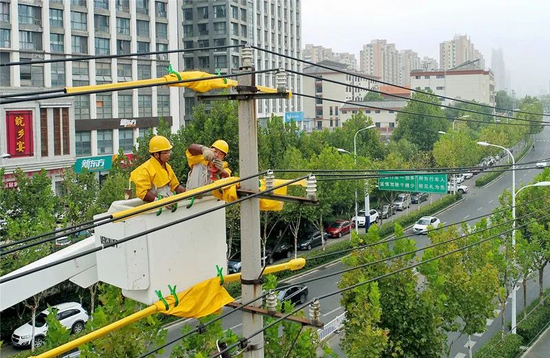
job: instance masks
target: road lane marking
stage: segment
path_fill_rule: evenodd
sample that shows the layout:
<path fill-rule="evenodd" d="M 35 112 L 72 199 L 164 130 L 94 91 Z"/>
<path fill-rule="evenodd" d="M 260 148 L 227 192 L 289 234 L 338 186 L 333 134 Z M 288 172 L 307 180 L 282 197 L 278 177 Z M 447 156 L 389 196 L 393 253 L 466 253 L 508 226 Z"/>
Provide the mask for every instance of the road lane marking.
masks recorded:
<path fill-rule="evenodd" d="M 323 313 L 323 317 L 325 317 L 343 308 L 344 307 L 339 306 L 341 307 L 339 307 L 328 312 L 324 314 Z"/>
<path fill-rule="evenodd" d="M 478 211 L 482 210 L 482 207 L 481 207 L 476 210 Z"/>
<path fill-rule="evenodd" d="M 234 326 L 229 329 L 232 330 L 233 330 L 243 325 L 242 324 L 242 323 L 239 324 Z"/>
<path fill-rule="evenodd" d="M 339 261 L 337 261 L 333 263 L 326 266 L 326 268 L 328 268 L 336 265 L 342 263 Z"/>
<path fill-rule="evenodd" d="M 480 333 L 475 333 L 474 336 L 478 337 L 482 337 L 484 333 L 484 332 Z"/>
<path fill-rule="evenodd" d="M 493 202 L 495 200 L 492 200 L 488 202 L 489 204 Z"/>
<path fill-rule="evenodd" d="M 467 215 L 463 218 L 466 219 L 471 216 L 469 215 Z"/>
<path fill-rule="evenodd" d="M 477 342 L 472 340 L 473 341 L 467 341 L 465 345 L 464 344 L 464 348 L 469 348 L 471 347 L 469 346 L 474 347 Z"/>
<path fill-rule="evenodd" d="M 466 356 L 466 354 L 462 353 L 458 353 L 453 357 L 456 358 L 465 358 Z"/>
<path fill-rule="evenodd" d="M 487 319 L 486 324 L 487 326 L 491 326 L 494 321 L 493 319 Z"/>
<path fill-rule="evenodd" d="M 294 277 L 285 281 L 290 282 L 297 280 L 314 273 L 320 271 L 318 270 L 314 270 L 305 274 Z"/>

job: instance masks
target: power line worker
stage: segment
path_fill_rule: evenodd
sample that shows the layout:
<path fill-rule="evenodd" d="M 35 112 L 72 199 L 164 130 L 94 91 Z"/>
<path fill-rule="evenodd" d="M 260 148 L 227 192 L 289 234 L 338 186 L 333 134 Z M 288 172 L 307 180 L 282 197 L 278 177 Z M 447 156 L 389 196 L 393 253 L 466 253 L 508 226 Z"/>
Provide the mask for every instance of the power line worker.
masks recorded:
<path fill-rule="evenodd" d="M 218 179 L 228 177 L 232 174 L 227 164 L 224 160 L 229 150 L 229 147 L 226 141 L 220 139 L 215 141 L 210 147 L 198 144 L 192 144 L 187 148 L 186 153 L 188 164 L 190 168 L 187 181 L 186 188 L 188 190 L 203 186 L 211 183 Z"/>
<path fill-rule="evenodd" d="M 162 198 L 171 196 L 174 189 L 178 194 L 186 191 L 180 184 L 171 166 L 167 163 L 170 159 L 172 146 L 168 139 L 163 136 L 156 135 L 152 137 L 149 143 L 149 151 L 151 158 L 131 172 L 131 180 L 136 184 L 136 196 L 146 202 L 151 202 L 156 200 L 160 197 Z"/>

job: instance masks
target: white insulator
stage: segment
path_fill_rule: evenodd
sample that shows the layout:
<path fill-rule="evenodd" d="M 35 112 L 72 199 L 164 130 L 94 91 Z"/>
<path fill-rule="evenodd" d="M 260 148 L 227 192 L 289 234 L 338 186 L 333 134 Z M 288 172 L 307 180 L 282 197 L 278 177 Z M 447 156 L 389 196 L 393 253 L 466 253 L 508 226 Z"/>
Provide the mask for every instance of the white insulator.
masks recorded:
<path fill-rule="evenodd" d="M 247 45 L 241 48 L 241 55 L 242 67 L 252 67 L 253 63 L 253 52 L 252 48 L 248 45 Z"/>
<path fill-rule="evenodd" d="M 286 71 L 282 68 L 281 67 L 276 74 L 276 83 L 278 92 L 286 92 L 287 88 L 287 76 Z"/>
<path fill-rule="evenodd" d="M 316 179 L 314 175 L 311 175 L 307 178 L 306 183 L 306 195 L 308 200 L 316 201 L 317 199 L 317 190 Z"/>
<path fill-rule="evenodd" d="M 265 182 L 266 190 L 272 189 L 274 186 L 274 173 L 272 170 L 268 170 L 265 177 Z"/>
<path fill-rule="evenodd" d="M 277 313 L 277 298 L 274 291 L 272 290 L 270 290 L 266 298 L 266 304 L 268 312 L 268 313 L 273 314 Z"/>
<path fill-rule="evenodd" d="M 310 304 L 309 308 L 309 312 L 310 318 L 313 323 L 313 324 L 318 325 L 321 323 L 321 319 L 320 302 L 318 299 L 314 299 L 314 301 Z"/>

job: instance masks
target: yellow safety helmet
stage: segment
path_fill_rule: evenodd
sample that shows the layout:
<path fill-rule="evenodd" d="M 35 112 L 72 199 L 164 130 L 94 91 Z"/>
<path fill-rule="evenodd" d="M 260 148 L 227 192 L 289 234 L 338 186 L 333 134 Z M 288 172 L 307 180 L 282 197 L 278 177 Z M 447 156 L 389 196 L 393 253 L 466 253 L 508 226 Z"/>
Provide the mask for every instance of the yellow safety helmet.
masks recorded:
<path fill-rule="evenodd" d="M 217 140 L 210 146 L 217 149 L 221 151 L 227 155 L 229 150 L 229 147 L 227 142 L 223 140 L 219 139 L 221 140 Z"/>
<path fill-rule="evenodd" d="M 150 153 L 154 153 L 162 151 L 170 150 L 174 147 L 172 145 L 166 137 L 158 135 L 152 137 L 149 143 L 149 151 Z"/>

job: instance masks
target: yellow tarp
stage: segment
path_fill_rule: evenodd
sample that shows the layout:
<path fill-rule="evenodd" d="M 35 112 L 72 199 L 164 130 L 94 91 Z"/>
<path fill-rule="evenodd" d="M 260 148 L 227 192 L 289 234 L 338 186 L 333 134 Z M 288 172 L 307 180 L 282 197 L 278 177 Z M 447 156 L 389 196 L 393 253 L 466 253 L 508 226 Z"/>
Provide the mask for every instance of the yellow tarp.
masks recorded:
<path fill-rule="evenodd" d="M 200 318 L 218 312 L 224 306 L 234 300 L 220 283 L 219 277 L 215 277 L 201 282 L 178 294 L 179 305 L 174 308 L 175 299 L 172 295 L 165 298 L 170 308 L 167 312 L 164 303 L 161 301 L 156 302 L 155 305 L 160 313 L 172 315 L 180 317 L 191 318 Z"/>
<path fill-rule="evenodd" d="M 180 87 L 184 87 L 192 89 L 197 92 L 207 92 L 213 89 L 224 89 L 239 85 L 237 81 L 230 79 L 218 78 L 216 79 L 205 80 L 194 82 L 189 82 L 173 84 L 169 84 L 168 86 Z M 200 71 L 187 71 L 185 72 L 179 72 L 182 80 L 186 80 L 193 79 L 213 77 L 218 76 Z M 174 74 L 171 74 L 164 76 L 167 82 L 178 81 L 178 77 Z"/>

